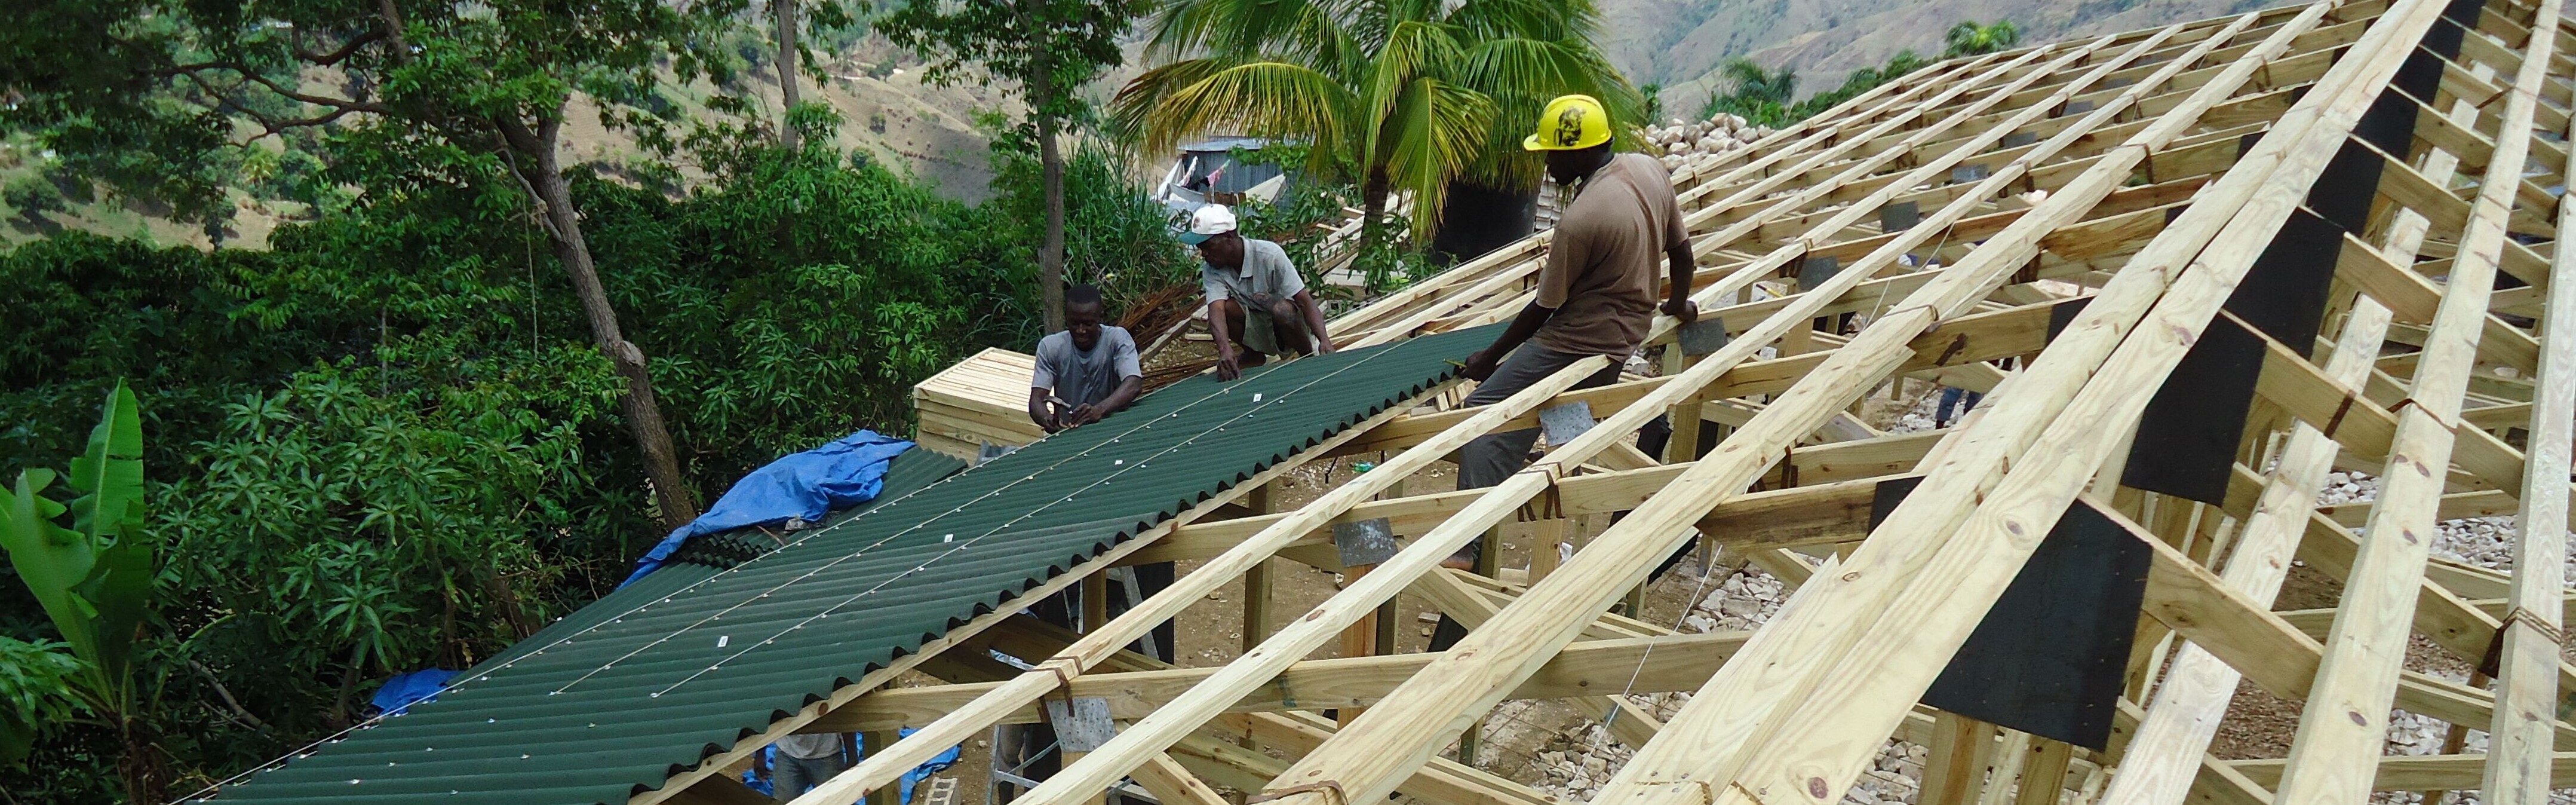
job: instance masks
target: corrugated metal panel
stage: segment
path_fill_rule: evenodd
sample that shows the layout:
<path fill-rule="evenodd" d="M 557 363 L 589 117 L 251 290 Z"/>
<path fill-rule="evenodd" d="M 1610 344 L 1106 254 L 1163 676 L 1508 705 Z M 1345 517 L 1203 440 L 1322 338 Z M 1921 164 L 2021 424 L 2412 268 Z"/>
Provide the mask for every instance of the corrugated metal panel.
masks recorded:
<path fill-rule="evenodd" d="M 282 801 L 321 797 L 388 803 L 619 803 L 1024 591 L 1347 427 L 1451 376 L 1457 359 L 1493 335 L 1484 328 L 1266 367 L 1227 385 L 1203 376 L 1157 391 L 1114 419 L 1047 439 L 827 527 L 791 535 L 787 544 L 730 570 L 677 566 L 593 604 L 474 671 L 434 703 L 420 705 L 220 792 L 226 801 Z"/>

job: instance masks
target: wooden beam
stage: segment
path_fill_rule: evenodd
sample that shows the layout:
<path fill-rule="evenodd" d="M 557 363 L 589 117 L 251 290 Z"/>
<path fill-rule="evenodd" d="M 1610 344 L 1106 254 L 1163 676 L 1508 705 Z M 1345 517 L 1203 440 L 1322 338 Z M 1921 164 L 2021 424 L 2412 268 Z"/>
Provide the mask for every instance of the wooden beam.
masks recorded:
<path fill-rule="evenodd" d="M 2178 650 L 2147 714 L 2121 761 L 2125 773 L 2112 777 L 2102 802 L 2126 805 L 2177 803 L 2203 775 L 2198 771 L 2243 675 L 2203 645 L 2193 642 Z M 2223 594 L 2239 595 L 2257 611 L 2268 610 L 2284 580 L 2338 445 L 2315 425 L 2298 422 L 2266 479 L 2261 498 L 2239 532 L 2222 584 Z M 2350 310 L 2325 372 L 2330 377 L 2351 382 L 2363 378 L 2392 317 L 2387 308 L 2364 298 Z"/>
<path fill-rule="evenodd" d="M 2545 322 L 2545 342 L 2530 410 L 2527 464 L 2514 557 L 2512 608 L 2505 617 L 2499 657 L 2497 718 L 2490 725 L 2490 756 L 2481 801 L 2501 805 L 2544 805 L 2552 790 L 2553 737 L 2547 727 L 2562 710 L 2559 683 L 2563 635 L 2564 565 L 2568 549 L 2570 443 L 2576 436 L 2576 334 L 2576 249 L 2555 249 Z M 2557 233 L 2576 231 L 2576 206 L 2558 205 Z M 2561 176 L 2576 176 L 2576 149 L 2572 149 Z M 2557 6 L 2550 3 L 2538 20 L 2551 23 Z"/>
<path fill-rule="evenodd" d="M 1589 640 L 1572 644 L 1514 692 L 1514 699 L 1554 699 L 1593 695 L 1605 690 L 1631 689 L 1643 693 L 1692 689 L 1742 645 L 1747 632 L 1713 633 Z M 1225 708 L 1235 713 L 1317 710 L 1371 705 L 1438 656 L 1433 653 L 1305 660 L 1291 666 L 1271 684 Z M 891 688 L 878 691 L 805 726 L 805 732 L 838 732 L 916 728 L 969 705 L 1002 683 L 990 682 Z M 1213 674 L 1216 668 L 1176 668 L 1155 670 L 1085 674 L 1066 689 L 1074 697 L 1101 697 L 1109 702 L 1113 719 L 1144 718 Z M 995 717 L 995 724 L 1040 723 L 1041 707 L 1028 705 Z"/>

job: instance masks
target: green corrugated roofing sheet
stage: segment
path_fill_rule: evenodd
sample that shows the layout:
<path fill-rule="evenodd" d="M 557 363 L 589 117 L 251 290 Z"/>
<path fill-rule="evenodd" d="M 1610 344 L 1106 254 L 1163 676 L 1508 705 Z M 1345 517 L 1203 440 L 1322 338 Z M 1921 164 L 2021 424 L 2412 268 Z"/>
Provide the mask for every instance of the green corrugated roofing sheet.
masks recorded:
<path fill-rule="evenodd" d="M 1343 429 L 1452 376 L 1455 360 L 1493 336 L 1482 328 L 1263 367 L 1230 384 L 1203 375 L 1145 396 L 1128 411 L 930 484 L 939 468 L 909 455 L 895 463 L 887 495 L 859 516 L 787 536 L 788 543 L 728 570 L 682 565 L 665 569 L 583 609 L 467 674 L 440 698 L 321 745 L 217 792 L 223 801 L 287 801 L 324 798 L 381 803 L 621 803 L 983 612 Z"/>

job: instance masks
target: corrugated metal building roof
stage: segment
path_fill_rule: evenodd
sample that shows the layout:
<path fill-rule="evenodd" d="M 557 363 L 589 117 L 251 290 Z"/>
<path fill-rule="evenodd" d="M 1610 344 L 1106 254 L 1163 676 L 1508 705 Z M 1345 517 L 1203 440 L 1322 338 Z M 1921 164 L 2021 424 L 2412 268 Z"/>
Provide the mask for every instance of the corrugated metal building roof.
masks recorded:
<path fill-rule="evenodd" d="M 224 801 L 284 801 L 325 798 L 387 803 L 620 803 L 1026 590 L 1347 427 L 1452 376 L 1455 359 L 1493 334 L 1480 329 L 1268 366 L 1229 384 L 1204 375 L 1148 395 L 1116 418 L 1047 439 L 977 468 L 937 480 L 954 463 L 917 450 L 895 463 L 885 497 L 861 515 L 773 542 L 764 534 L 739 535 L 700 555 L 745 560 L 733 568 L 675 565 L 594 603 L 465 675 L 436 702 L 420 704 L 219 791 Z"/>

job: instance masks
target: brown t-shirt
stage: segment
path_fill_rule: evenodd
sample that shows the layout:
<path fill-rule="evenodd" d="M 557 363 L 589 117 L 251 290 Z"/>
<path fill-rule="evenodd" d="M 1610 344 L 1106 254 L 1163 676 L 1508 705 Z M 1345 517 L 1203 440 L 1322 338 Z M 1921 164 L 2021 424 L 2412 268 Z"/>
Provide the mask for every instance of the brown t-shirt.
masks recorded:
<path fill-rule="evenodd" d="M 1577 196 L 1560 217 L 1537 283 L 1536 303 L 1557 311 L 1531 339 L 1544 348 L 1562 352 L 1626 357 L 1643 341 L 1658 305 L 1660 264 L 1669 245 L 1687 242 L 1687 234 L 1667 170 L 1654 158 L 1640 154 L 1618 154 L 1584 183 Z"/>

